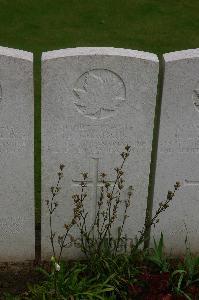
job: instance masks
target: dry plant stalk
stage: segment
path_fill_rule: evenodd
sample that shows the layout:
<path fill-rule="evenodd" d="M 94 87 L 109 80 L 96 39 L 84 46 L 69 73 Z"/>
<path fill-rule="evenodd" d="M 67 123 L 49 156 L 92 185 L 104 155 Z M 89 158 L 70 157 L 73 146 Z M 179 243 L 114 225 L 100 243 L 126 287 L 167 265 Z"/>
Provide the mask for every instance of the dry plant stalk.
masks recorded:
<path fill-rule="evenodd" d="M 173 191 L 171 191 L 169 190 L 167 194 L 166 200 L 163 200 L 165 201 L 159 203 L 159 207 L 156 211 L 154 215 L 150 220 L 148 216 L 146 216 L 145 223 L 141 231 L 139 231 L 140 235 L 138 239 L 136 239 L 136 241 L 135 245 L 132 246 L 132 252 L 135 248 L 136 250 L 142 243 L 146 241 L 146 233 L 149 232 L 150 228 L 153 226 L 155 227 L 158 222 L 159 224 L 159 218 L 161 213 L 165 211 L 169 206 L 170 203 L 173 199 L 177 190 L 179 190 L 180 186 L 180 182 L 178 180 L 174 185 Z"/>
<path fill-rule="evenodd" d="M 61 163 L 59 172 L 57 173 L 58 177 L 57 183 L 55 187 L 51 186 L 51 200 L 46 200 L 49 212 L 50 238 L 53 254 L 59 264 L 62 254 L 64 248 L 68 247 L 72 242 L 76 241 L 75 237 L 71 236 L 70 232 L 73 226 L 78 226 L 80 233 L 81 247 L 84 254 L 88 257 L 92 254 L 101 252 L 105 244 L 109 247 L 112 252 L 116 254 L 119 248 L 126 241 L 126 237 L 123 234 L 125 223 L 128 217 L 127 212 L 130 202 L 133 190 L 132 186 L 129 186 L 126 200 L 124 202 L 124 210 L 121 225 L 118 229 L 118 234 L 117 239 L 113 237 L 111 230 L 117 218 L 118 209 L 121 204 L 121 193 L 124 188 L 124 165 L 130 153 L 130 146 L 126 144 L 125 149 L 121 154 L 122 161 L 119 167 L 115 168 L 116 175 L 112 188 L 105 173 L 101 173 L 100 175 L 103 185 L 100 189 L 100 195 L 99 200 L 97 203 L 97 210 L 94 221 L 89 227 L 87 223 L 89 212 L 85 211 L 84 203 L 88 195 L 86 191 L 87 185 L 88 173 L 82 173 L 82 181 L 80 185 L 81 190 L 79 194 L 75 194 L 72 196 L 74 204 L 73 215 L 72 220 L 64 225 L 66 230 L 64 235 L 58 237 L 58 242 L 60 249 L 58 256 L 56 255 L 55 244 L 55 238 L 56 234 L 53 230 L 52 217 L 58 205 L 57 201 L 54 200 L 61 188 L 60 184 L 63 177 L 63 170 L 65 166 Z M 68 238 L 70 239 L 70 243 L 68 243 Z"/>
<path fill-rule="evenodd" d="M 56 258 L 58 263 L 60 262 L 63 251 L 63 249 L 69 246 L 78 239 L 69 234 L 71 230 L 75 225 L 79 228 L 81 245 L 81 249 L 87 258 L 94 256 L 102 255 L 104 251 L 108 252 L 111 256 L 116 256 L 120 249 L 127 251 L 127 238 L 124 232 L 125 223 L 128 217 L 127 212 L 130 205 L 133 190 L 132 186 L 128 186 L 128 192 L 126 196 L 121 224 L 118 229 L 117 237 L 114 237 L 112 233 L 113 226 L 118 216 L 118 209 L 122 202 L 121 198 L 123 190 L 125 186 L 124 173 L 124 166 L 126 161 L 130 154 L 130 146 L 126 145 L 124 150 L 121 154 L 122 160 L 120 166 L 115 168 L 116 176 L 112 187 L 105 173 L 101 173 L 100 176 L 103 184 L 100 188 L 100 195 L 97 204 L 97 211 L 93 222 L 89 227 L 87 221 L 89 214 L 85 209 L 84 204 L 88 195 L 87 193 L 88 173 L 82 173 L 82 180 L 80 184 L 80 193 L 75 194 L 72 196 L 74 204 L 73 216 L 70 222 L 64 225 L 66 231 L 62 236 L 58 235 L 58 242 L 60 249 L 57 257 L 54 244 L 55 232 L 53 232 L 52 217 L 58 205 L 55 199 L 61 188 L 60 184 L 63 177 L 63 170 L 65 166 L 61 163 L 59 172 L 57 173 L 58 177 L 57 183 L 55 187 L 51 187 L 51 192 L 52 196 L 50 201 L 46 200 L 49 212 L 50 239 L 54 258 Z M 175 193 L 180 187 L 180 183 L 176 182 L 173 191 L 168 191 L 166 200 L 160 203 L 159 207 L 156 211 L 154 216 L 150 219 L 146 217 L 145 223 L 139 234 L 139 239 L 136 236 L 135 243 L 131 244 L 131 252 L 137 249 L 145 240 L 146 233 L 151 227 L 156 225 L 159 221 L 159 215 L 168 208 L 170 203 L 175 195 Z"/>
<path fill-rule="evenodd" d="M 53 230 L 53 226 L 52 221 L 53 214 L 58 206 L 58 202 L 55 199 L 61 189 L 60 182 L 61 184 L 61 180 L 63 177 L 63 170 L 65 166 L 66 165 L 60 164 L 59 171 L 57 174 L 58 175 L 58 179 L 56 185 L 51 187 L 51 193 L 52 195 L 50 201 L 46 199 L 46 203 L 49 211 L 49 216 L 50 236 L 50 240 L 54 258 L 59 264 L 60 262 L 61 256 L 64 248 L 68 246 L 68 244 L 66 241 L 69 236 L 69 232 L 71 229 L 76 223 L 76 219 L 77 215 L 74 214 L 74 217 L 68 225 L 65 224 L 65 228 L 66 230 L 65 234 L 61 236 L 59 234 L 58 239 L 58 243 L 60 247 L 60 250 L 58 256 L 58 260 L 57 258 L 56 260 L 57 256 L 55 249 L 55 245 L 54 241 L 56 234 Z"/>
<path fill-rule="evenodd" d="M 115 168 L 116 175 L 112 188 L 105 173 L 101 173 L 100 176 L 102 180 L 103 185 L 100 189 L 100 193 L 99 200 L 97 203 L 97 211 L 93 222 L 89 227 L 87 223 L 87 218 L 89 213 L 85 211 L 84 204 L 85 199 L 87 196 L 86 190 L 87 186 L 88 173 L 82 173 L 81 192 L 78 194 L 73 195 L 74 202 L 75 206 L 74 210 L 74 214 L 78 213 L 78 221 L 76 224 L 80 231 L 81 241 L 82 250 L 87 257 L 94 254 L 98 255 L 102 252 L 104 247 L 109 248 L 109 250 L 112 254 L 116 254 L 121 244 L 125 239 L 123 232 L 125 224 L 127 217 L 127 211 L 130 204 L 133 189 L 132 186 L 129 186 L 128 191 L 127 198 L 124 202 L 125 206 L 121 225 L 118 230 L 118 235 L 115 239 L 113 236 L 111 230 L 117 218 L 118 209 L 122 202 L 121 197 L 122 190 L 124 189 L 124 165 L 130 153 L 130 146 L 126 145 L 124 152 L 121 153 L 122 161 L 119 167 Z"/>

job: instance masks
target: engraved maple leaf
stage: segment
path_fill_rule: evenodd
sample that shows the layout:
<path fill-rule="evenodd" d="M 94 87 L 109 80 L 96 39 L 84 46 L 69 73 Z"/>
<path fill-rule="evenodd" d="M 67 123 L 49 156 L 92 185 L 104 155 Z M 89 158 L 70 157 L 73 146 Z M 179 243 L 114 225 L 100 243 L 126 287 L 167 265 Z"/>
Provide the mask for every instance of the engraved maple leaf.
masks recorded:
<path fill-rule="evenodd" d="M 78 108 L 88 116 L 92 116 L 96 118 L 100 118 L 104 113 L 109 112 L 114 112 L 121 104 L 125 99 L 125 98 L 121 96 L 123 93 L 124 86 L 123 86 L 122 82 L 118 83 L 118 78 L 111 77 L 107 77 L 103 78 L 93 73 L 88 73 L 85 77 L 82 88 L 74 88 L 73 90 L 78 99 L 78 100 L 75 104 Z"/>

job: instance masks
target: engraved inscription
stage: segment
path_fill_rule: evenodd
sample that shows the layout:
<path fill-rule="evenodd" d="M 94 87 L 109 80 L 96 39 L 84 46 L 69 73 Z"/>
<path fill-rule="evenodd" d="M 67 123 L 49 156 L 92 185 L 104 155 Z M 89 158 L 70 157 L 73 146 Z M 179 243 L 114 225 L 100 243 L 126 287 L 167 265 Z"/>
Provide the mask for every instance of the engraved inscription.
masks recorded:
<path fill-rule="evenodd" d="M 11 127 L 7 125 L 3 126 L 0 126 L 0 139 L 10 138 L 14 138 L 17 137 L 16 131 L 14 127 Z"/>
<path fill-rule="evenodd" d="M 20 216 L 18 217 L 12 217 L 4 218 L 0 218 L 0 227 L 1 239 L 8 234 L 12 234 L 13 235 L 18 233 L 22 231 L 24 226 L 24 218 Z"/>
<path fill-rule="evenodd" d="M 11 153 L 13 152 L 20 151 L 24 148 L 26 144 L 26 140 L 24 135 L 16 128 L 6 125 L 2 126 L 0 126 L 0 153 L 4 152 Z"/>
<path fill-rule="evenodd" d="M 198 88 L 194 90 L 193 98 L 193 102 L 196 109 L 197 110 L 199 111 L 199 88 Z"/>
<path fill-rule="evenodd" d="M 109 70 L 105 69 L 95 69 L 88 71 L 79 77 L 77 81 L 73 90 L 74 94 L 76 98 L 75 104 L 79 112 L 83 113 L 84 115 L 93 119 L 103 119 L 111 116 L 119 107 L 125 103 L 126 97 L 126 89 L 123 80 L 115 73 Z"/>
<path fill-rule="evenodd" d="M 70 147 L 71 147 L 73 138 L 75 135 L 75 145 L 76 145 L 73 149 L 77 155 L 82 152 L 86 152 L 89 157 L 96 156 L 101 156 L 102 153 L 108 153 L 117 152 L 119 148 L 126 144 L 130 144 L 133 153 L 147 152 L 150 151 L 150 147 L 148 146 L 147 139 L 139 134 L 136 133 L 134 126 L 128 124 L 119 126 L 115 126 L 115 123 L 110 124 L 108 127 L 106 123 L 101 122 L 89 123 L 82 123 L 81 121 L 63 127 L 63 144 L 64 148 L 62 151 L 67 152 Z"/>
<path fill-rule="evenodd" d="M 0 153 L 13 153 L 17 151 L 22 151 L 26 145 L 26 144 L 25 140 L 20 140 L 8 138 L 3 138 L 5 139 L 0 139 Z"/>
<path fill-rule="evenodd" d="M 199 139 L 197 138 L 185 138 L 187 139 L 181 138 L 177 138 L 173 140 L 164 141 L 164 143 L 160 144 L 160 153 L 177 153 L 181 154 L 186 153 L 199 153 Z"/>

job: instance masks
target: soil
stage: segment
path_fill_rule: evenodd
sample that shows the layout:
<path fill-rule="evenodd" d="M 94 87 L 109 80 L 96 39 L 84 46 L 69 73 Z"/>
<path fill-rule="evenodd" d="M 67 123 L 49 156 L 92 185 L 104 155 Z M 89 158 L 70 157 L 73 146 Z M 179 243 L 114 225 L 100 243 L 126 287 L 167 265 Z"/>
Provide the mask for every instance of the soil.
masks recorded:
<path fill-rule="evenodd" d="M 4 296 L 3 295 L 5 292 L 10 293 L 12 293 L 16 295 L 22 293 L 24 293 L 27 289 L 27 283 L 34 284 L 41 282 L 41 280 L 44 280 L 44 275 L 37 271 L 36 268 L 39 266 L 44 268 L 48 270 L 49 268 L 49 262 L 46 262 L 38 263 L 38 261 L 29 261 L 31 262 L 19 263 L 1 263 L 0 266 L 0 300 L 4 300 Z"/>

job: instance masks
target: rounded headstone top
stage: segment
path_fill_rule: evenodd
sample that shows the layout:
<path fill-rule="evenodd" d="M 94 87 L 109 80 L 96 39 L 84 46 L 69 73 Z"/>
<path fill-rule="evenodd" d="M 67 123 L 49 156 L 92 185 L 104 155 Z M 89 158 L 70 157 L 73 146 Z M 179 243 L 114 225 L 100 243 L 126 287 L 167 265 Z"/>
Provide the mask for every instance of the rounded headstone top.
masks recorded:
<path fill-rule="evenodd" d="M 199 58 L 199 48 L 195 48 L 197 49 L 190 49 L 186 50 L 178 51 L 167 53 L 163 55 L 165 63 L 166 62 L 170 62 L 179 60 L 190 59 Z"/>
<path fill-rule="evenodd" d="M 61 58 L 71 56 L 96 55 L 116 56 L 131 57 L 146 60 L 157 62 L 158 62 L 158 58 L 155 54 L 147 52 L 140 51 L 128 49 L 119 48 L 107 47 L 79 47 L 75 48 L 70 48 L 51 51 L 45 52 L 43 52 L 42 57 L 42 61 Z"/>
<path fill-rule="evenodd" d="M 0 56 L 9 56 L 15 58 L 20 58 L 18 59 L 33 61 L 33 53 L 21 50 L 5 47 L 1 47 L 0 45 Z"/>

